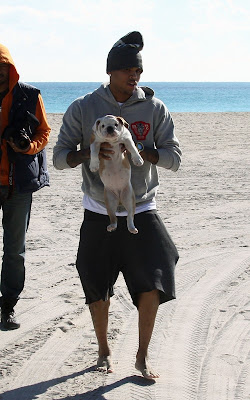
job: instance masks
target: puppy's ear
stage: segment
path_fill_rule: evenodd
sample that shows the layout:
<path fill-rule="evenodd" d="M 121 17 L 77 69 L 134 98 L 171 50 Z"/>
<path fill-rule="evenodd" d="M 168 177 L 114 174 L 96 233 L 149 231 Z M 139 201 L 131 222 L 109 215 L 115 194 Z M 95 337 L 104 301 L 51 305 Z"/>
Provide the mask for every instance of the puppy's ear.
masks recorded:
<path fill-rule="evenodd" d="M 129 125 L 127 121 L 123 118 L 119 116 L 117 117 L 116 117 L 118 121 L 120 121 L 128 130 L 129 126 Z"/>
<path fill-rule="evenodd" d="M 99 125 L 101 121 L 102 120 L 98 119 L 94 122 L 96 123 L 94 124 L 92 129 L 94 130 L 92 131 L 96 131 L 97 130 Z"/>

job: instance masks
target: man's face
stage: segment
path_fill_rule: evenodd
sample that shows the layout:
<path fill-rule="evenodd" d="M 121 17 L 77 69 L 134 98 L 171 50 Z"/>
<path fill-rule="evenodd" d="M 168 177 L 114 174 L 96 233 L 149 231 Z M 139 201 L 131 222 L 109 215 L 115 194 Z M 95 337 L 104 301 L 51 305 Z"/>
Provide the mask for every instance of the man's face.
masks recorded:
<path fill-rule="evenodd" d="M 9 67 L 10 65 L 6 63 L 0 63 L 0 90 L 2 91 L 8 88 L 9 82 Z"/>
<path fill-rule="evenodd" d="M 130 68 L 112 71 L 110 74 L 110 89 L 116 100 L 120 102 L 125 102 L 133 93 L 136 90 L 138 82 L 139 82 L 142 71 L 140 68 L 134 67 Z"/>

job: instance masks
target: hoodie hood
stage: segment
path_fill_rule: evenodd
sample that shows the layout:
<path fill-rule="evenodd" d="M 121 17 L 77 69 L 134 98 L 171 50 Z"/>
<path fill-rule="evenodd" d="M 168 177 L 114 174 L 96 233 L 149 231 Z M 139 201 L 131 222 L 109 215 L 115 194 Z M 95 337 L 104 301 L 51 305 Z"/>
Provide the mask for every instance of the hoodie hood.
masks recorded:
<path fill-rule="evenodd" d="M 18 81 L 19 79 L 19 75 L 16 69 L 14 62 L 10 53 L 7 47 L 0 43 L 0 63 L 3 63 L 10 64 L 9 77 L 9 91 L 11 91 Z"/>
<path fill-rule="evenodd" d="M 151 88 L 147 87 L 138 86 L 137 90 L 132 94 L 132 96 L 124 103 L 129 104 L 134 103 L 140 101 L 145 101 L 152 98 L 154 96 L 154 92 Z M 109 87 L 109 83 L 107 82 L 108 83 L 104 83 L 92 93 L 98 95 L 113 104 L 117 104 L 117 102 L 113 96 L 112 92 L 111 92 Z"/>

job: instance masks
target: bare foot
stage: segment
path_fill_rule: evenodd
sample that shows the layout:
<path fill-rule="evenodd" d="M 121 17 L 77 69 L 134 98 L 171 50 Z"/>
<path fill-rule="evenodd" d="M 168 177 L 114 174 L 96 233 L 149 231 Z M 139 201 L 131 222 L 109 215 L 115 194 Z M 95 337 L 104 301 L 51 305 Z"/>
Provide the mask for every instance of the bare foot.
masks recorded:
<path fill-rule="evenodd" d="M 141 372 L 144 378 L 145 377 L 147 379 L 154 379 L 159 378 L 160 375 L 157 373 L 153 371 L 153 370 L 148 363 L 146 359 L 142 360 L 144 361 L 139 361 L 137 360 L 135 364 L 135 368 Z"/>
<path fill-rule="evenodd" d="M 112 361 L 110 356 L 99 356 L 98 360 L 97 361 L 97 365 L 96 370 L 102 372 L 107 373 L 111 373 L 113 372 L 113 368 Z"/>

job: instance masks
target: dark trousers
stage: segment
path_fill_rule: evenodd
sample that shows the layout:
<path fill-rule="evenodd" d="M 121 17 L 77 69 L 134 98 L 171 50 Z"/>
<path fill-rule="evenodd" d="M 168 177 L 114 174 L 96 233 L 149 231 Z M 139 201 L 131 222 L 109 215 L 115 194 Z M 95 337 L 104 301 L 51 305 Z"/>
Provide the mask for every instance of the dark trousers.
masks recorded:
<path fill-rule="evenodd" d="M 14 305 L 23 289 L 25 278 L 25 246 L 26 234 L 29 224 L 32 199 L 32 193 L 20 193 L 14 192 L 11 197 L 0 204 L 2 211 L 3 243 L 3 252 L 0 291 L 1 290 L 2 295 L 2 301 L 7 300 L 13 300 Z"/>

